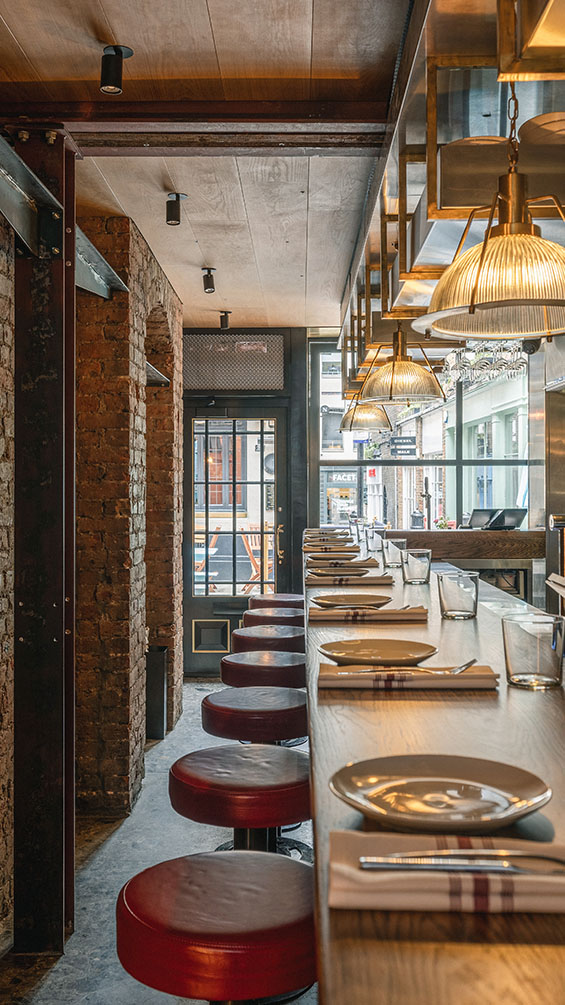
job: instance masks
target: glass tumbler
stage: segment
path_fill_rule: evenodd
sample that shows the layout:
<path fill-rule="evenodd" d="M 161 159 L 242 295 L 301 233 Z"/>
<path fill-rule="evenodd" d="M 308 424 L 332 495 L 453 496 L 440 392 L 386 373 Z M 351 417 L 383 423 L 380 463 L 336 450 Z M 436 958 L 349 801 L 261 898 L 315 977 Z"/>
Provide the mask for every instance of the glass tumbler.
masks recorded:
<path fill-rule="evenodd" d="M 432 549 L 418 549 L 408 548 L 400 552 L 401 559 L 402 577 L 405 584 L 424 584 L 429 583 L 432 553 Z"/>
<path fill-rule="evenodd" d="M 563 676 L 564 618 L 558 615 L 525 613 L 503 616 L 502 627 L 507 679 L 510 684 L 525 688 L 541 690 L 561 685 Z"/>
<path fill-rule="evenodd" d="M 450 620 L 466 620 L 476 617 L 478 599 L 479 571 L 461 571 L 459 572 L 446 572 L 437 574 L 441 614 L 442 618 Z"/>
<path fill-rule="evenodd" d="M 387 538 L 383 540 L 383 554 L 384 566 L 388 568 L 401 568 L 401 551 L 405 549 L 407 543 L 406 539 L 395 539 Z"/>

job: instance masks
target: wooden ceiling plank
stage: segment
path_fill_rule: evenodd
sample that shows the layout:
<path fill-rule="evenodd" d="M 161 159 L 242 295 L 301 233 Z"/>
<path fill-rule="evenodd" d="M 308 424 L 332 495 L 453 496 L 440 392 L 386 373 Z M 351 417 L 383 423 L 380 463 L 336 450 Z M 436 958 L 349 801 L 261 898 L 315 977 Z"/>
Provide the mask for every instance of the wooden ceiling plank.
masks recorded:
<path fill-rule="evenodd" d="M 306 323 L 310 326 L 338 325 L 340 321 L 340 302 L 347 272 L 355 244 L 360 217 L 370 175 L 370 165 L 363 161 L 312 158 L 310 166 L 308 253 L 307 312 Z"/>
<path fill-rule="evenodd" d="M 323 98 L 356 97 L 360 98 L 372 96 L 387 102 L 390 95 L 392 76 L 409 6 L 409 0 L 398 0 L 392 3 L 376 3 L 372 0 L 357 0 L 351 3 L 337 3 L 333 0 L 316 0 L 314 7 L 312 58 L 312 97 Z"/>
<path fill-rule="evenodd" d="M 207 0 L 225 94 L 227 99 L 256 98 L 278 98 L 283 92 L 289 99 L 302 100 L 310 97 L 310 71 L 312 16 L 312 0 L 239 0 L 238 4 L 230 0 Z"/>
<path fill-rule="evenodd" d="M 238 158 L 238 166 L 257 266 L 265 296 L 269 325 L 281 324 L 281 318 L 292 312 L 295 324 L 304 324 L 304 309 L 306 264 L 308 163 L 307 158 L 271 158 Z"/>

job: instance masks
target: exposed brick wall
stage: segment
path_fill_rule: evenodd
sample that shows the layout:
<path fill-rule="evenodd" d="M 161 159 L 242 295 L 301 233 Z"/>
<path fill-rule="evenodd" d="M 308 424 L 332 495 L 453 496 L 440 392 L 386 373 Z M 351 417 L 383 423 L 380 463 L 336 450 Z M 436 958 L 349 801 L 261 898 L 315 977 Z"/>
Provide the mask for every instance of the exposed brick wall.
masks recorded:
<path fill-rule="evenodd" d="M 13 232 L 0 214 L 0 952 L 11 944 L 13 889 L 13 735 L 14 717 L 13 694 L 13 561 L 14 479 L 14 248 Z"/>
<path fill-rule="evenodd" d="M 145 331 L 147 319 L 155 308 L 169 334 L 170 375 L 182 373 L 182 319 L 180 302 L 134 224 L 126 218 L 85 218 L 79 224 L 128 285 L 129 293 L 115 294 L 109 303 L 79 292 L 77 298 L 77 798 L 81 808 L 118 816 L 129 812 L 141 788 L 145 740 L 146 529 L 146 435 L 155 433 L 146 423 Z M 179 376 L 163 394 L 169 396 L 172 424 L 163 431 L 178 442 L 168 452 L 173 469 L 170 507 L 173 512 L 161 549 L 171 584 L 166 625 L 151 625 L 153 632 L 173 643 L 170 674 L 170 726 L 180 714 L 182 686 L 181 553 L 181 471 L 182 431 L 182 383 Z M 151 356 L 155 355 L 150 320 L 148 346 Z M 150 426 L 155 423 L 152 400 Z"/>

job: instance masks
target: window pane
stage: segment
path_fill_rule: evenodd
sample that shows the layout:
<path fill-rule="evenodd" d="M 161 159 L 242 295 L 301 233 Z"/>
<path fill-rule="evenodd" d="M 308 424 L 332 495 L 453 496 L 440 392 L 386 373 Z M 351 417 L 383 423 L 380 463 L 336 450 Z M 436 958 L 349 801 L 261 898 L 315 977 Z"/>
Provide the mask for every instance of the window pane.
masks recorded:
<path fill-rule="evenodd" d="M 275 468 L 276 464 L 275 457 L 275 450 L 274 435 L 269 433 L 264 435 L 263 458 L 263 479 L 266 481 L 273 481 L 275 476 Z"/>
<path fill-rule="evenodd" d="M 526 465 L 507 465 L 501 466 L 482 464 L 463 469 L 463 520 L 476 508 L 528 508 L 528 469 Z"/>
<path fill-rule="evenodd" d="M 460 361 L 461 373 L 464 378 L 463 401 L 463 457 L 473 459 L 496 459 L 527 458 L 528 442 L 528 398 L 526 358 L 518 347 L 511 349 L 486 348 L 473 351 L 468 350 L 455 354 Z"/>
<path fill-rule="evenodd" d="M 238 530 L 252 531 L 258 532 L 261 528 L 261 485 L 238 485 L 236 490 L 239 495 L 238 502 L 241 501 L 242 508 L 238 509 L 237 522 L 237 526 Z"/>

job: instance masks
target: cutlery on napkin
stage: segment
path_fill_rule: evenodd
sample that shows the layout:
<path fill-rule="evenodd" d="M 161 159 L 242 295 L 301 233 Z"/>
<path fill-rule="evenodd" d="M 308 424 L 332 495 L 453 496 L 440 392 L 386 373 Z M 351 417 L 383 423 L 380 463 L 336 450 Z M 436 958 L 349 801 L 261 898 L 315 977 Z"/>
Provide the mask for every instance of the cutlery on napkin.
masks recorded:
<path fill-rule="evenodd" d="M 325 609 L 309 608 L 309 621 L 356 623 L 360 622 L 415 621 L 428 621 L 428 609 L 422 606 L 404 608 L 394 608 L 386 607 L 378 609 L 364 608 L 341 608 Z"/>
<path fill-rule="evenodd" d="M 347 585 L 364 586 L 369 584 L 388 585 L 393 585 L 394 581 L 392 575 L 387 574 L 379 575 L 368 575 L 361 577 L 342 575 L 344 576 L 315 576 L 309 573 L 305 579 L 305 585 L 317 585 L 324 586 Z"/>
<path fill-rule="evenodd" d="M 433 675 L 415 667 L 370 667 L 362 665 L 338 666 L 321 661 L 319 670 L 318 687 L 335 689 L 339 688 L 352 689 L 383 690 L 439 689 L 450 690 L 458 689 L 492 690 L 497 689 L 499 678 L 489 666 L 476 664 L 458 675 Z M 448 670 L 449 668 L 428 668 Z"/>
<path fill-rule="evenodd" d="M 375 569 L 380 567 L 380 563 L 374 559 L 356 560 L 358 559 L 344 559 L 340 558 L 334 559 L 329 559 L 325 557 L 319 557 L 312 555 L 307 558 L 307 564 L 308 568 L 333 569 L 337 570 L 358 569 Z"/>
<path fill-rule="evenodd" d="M 330 834 L 330 867 L 329 904 L 331 908 L 358 909 L 508 913 L 514 912 L 565 913 L 565 872 L 554 859 L 565 859 L 565 847 L 553 844 L 492 838 L 372 833 L 349 831 L 335 831 Z M 464 845 L 466 861 L 476 855 L 480 863 L 484 858 L 480 852 L 490 853 L 497 848 L 508 850 L 510 861 L 519 861 L 520 872 L 508 870 L 501 873 L 477 866 L 477 870 L 431 871 L 424 865 L 420 870 L 417 865 L 405 868 L 377 869 L 360 868 L 360 859 L 365 858 L 436 852 L 440 856 Z M 527 853 L 532 855 L 532 869 L 528 870 Z M 513 852 L 526 853 L 515 860 L 511 858 Z M 548 856 L 545 870 L 542 864 L 544 854 Z"/>

